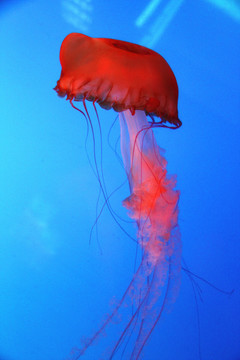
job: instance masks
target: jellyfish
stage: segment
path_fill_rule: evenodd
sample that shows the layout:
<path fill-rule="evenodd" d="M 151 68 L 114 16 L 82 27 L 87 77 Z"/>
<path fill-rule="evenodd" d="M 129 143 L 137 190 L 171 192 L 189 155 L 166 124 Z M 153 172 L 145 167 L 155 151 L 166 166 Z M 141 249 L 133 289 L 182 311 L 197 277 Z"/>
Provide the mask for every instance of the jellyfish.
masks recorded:
<path fill-rule="evenodd" d="M 61 75 L 55 88 L 58 95 L 69 100 L 72 107 L 82 112 L 73 102 L 83 102 L 86 116 L 92 128 L 92 123 L 86 107 L 86 100 L 92 102 L 95 109 L 96 102 L 104 109 L 113 109 L 119 113 L 122 158 L 129 185 L 130 194 L 123 202 L 130 216 L 137 224 L 136 240 L 141 252 L 141 258 L 131 281 L 119 302 L 100 327 L 74 354 L 74 359 L 82 358 L 87 351 L 111 323 L 125 303 L 132 308 L 110 350 L 104 359 L 113 359 L 117 357 L 121 348 L 123 358 L 134 360 L 142 358 L 144 347 L 160 319 L 163 312 L 167 310 L 176 299 L 180 287 L 181 253 L 181 240 L 178 222 L 178 205 L 180 192 L 176 189 L 176 176 L 167 174 L 167 162 L 164 156 L 164 150 L 159 147 L 154 136 L 154 128 L 165 127 L 176 129 L 182 124 L 178 117 L 178 86 L 173 72 L 163 57 L 154 51 L 139 45 L 114 39 L 94 38 L 78 33 L 71 33 L 63 40 L 60 51 Z M 98 177 L 103 193 L 104 187 Z"/>

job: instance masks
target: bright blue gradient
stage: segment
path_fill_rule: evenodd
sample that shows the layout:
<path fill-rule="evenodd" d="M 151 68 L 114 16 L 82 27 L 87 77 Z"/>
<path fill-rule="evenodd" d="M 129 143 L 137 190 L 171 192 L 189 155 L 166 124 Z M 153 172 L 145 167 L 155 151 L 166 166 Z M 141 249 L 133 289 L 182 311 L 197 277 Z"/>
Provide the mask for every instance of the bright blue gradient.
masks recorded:
<path fill-rule="evenodd" d="M 128 285 L 133 274 L 136 245 L 122 232 L 106 208 L 98 222 L 98 239 L 95 230 L 89 245 L 91 228 L 96 218 L 96 207 L 98 195 L 98 185 L 85 151 L 86 126 L 85 119 L 52 90 L 60 75 L 59 51 L 62 40 L 68 33 L 85 29 L 90 36 L 115 38 L 138 43 L 150 37 L 154 25 L 173 1 L 162 0 L 140 28 L 135 25 L 137 19 L 147 6 L 147 1 L 130 2 L 126 0 L 117 1 L 76 1 L 73 10 L 72 1 L 2 1 L 0 8 L 0 360 L 65 360 L 72 347 L 79 345 L 81 337 L 91 335 L 109 311 L 113 297 L 119 299 Z M 159 145 L 166 150 L 169 173 L 178 175 L 178 187 L 181 191 L 179 220 L 183 245 L 183 256 L 192 271 L 222 289 L 235 291 L 232 296 L 224 295 L 200 281 L 203 302 L 198 300 L 200 323 L 202 360 L 240 360 L 240 295 L 239 291 L 240 259 L 240 104 L 239 100 L 240 80 L 240 33 L 239 22 L 214 1 L 182 1 L 165 27 L 156 38 L 152 47 L 166 58 L 175 73 L 179 86 L 179 115 L 184 125 L 178 130 L 156 129 L 155 134 Z M 189 278 L 183 273 L 180 294 L 171 312 L 163 315 L 145 349 L 142 360 L 199 360 L 199 344 L 196 303 Z M 103 133 L 103 167 L 108 194 L 126 180 L 122 167 L 107 141 L 109 129 L 116 117 L 115 111 L 104 111 L 98 107 Z M 115 211 L 128 220 L 122 201 L 130 194 L 126 184 L 112 196 L 111 203 Z M 115 145 L 119 137 L 119 125 L 117 121 L 110 135 L 111 144 Z M 136 225 L 121 223 L 133 237 L 136 233 Z M 92 106 L 87 105 L 96 128 L 96 118 Z M 93 349 L 84 359 L 97 360 Z M 92 143 L 89 138 L 87 148 L 92 160 Z M 98 158 L 100 145 L 97 140 Z"/>

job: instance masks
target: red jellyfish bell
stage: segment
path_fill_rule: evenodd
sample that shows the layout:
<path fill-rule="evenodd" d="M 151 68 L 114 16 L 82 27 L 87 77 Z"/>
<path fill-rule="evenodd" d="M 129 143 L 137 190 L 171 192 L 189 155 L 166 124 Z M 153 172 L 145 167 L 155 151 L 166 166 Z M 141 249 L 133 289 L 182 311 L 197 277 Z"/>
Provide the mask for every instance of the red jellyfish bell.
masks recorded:
<path fill-rule="evenodd" d="M 155 116 L 159 118 L 157 124 L 169 123 L 175 127 L 181 126 L 181 122 L 178 118 L 177 102 L 178 100 L 178 87 L 174 74 L 166 61 L 157 53 L 147 48 L 134 44 L 122 41 L 110 39 L 99 39 L 76 33 L 72 33 L 65 38 L 62 44 L 60 54 L 60 60 L 62 67 L 61 76 L 55 89 L 59 95 L 64 97 L 66 94 L 68 99 L 96 101 L 99 105 L 105 109 L 113 108 L 116 111 L 121 112 L 129 109 L 134 116 L 135 110 L 144 110 L 147 115 Z"/>
<path fill-rule="evenodd" d="M 130 196 L 122 203 L 129 211 L 130 217 L 136 221 L 138 227 L 137 242 L 142 249 L 141 260 L 135 273 L 121 300 L 96 333 L 84 343 L 82 347 L 74 353 L 74 359 L 79 359 L 101 334 L 114 318 L 122 309 L 124 304 L 130 303 L 129 318 L 122 322 L 122 328 L 114 342 L 108 354 L 104 353 L 104 359 L 113 359 L 121 354 L 122 358 L 131 360 L 140 359 L 144 346 L 159 320 L 164 309 L 174 301 L 178 292 L 180 281 L 181 257 L 181 244 L 178 223 L 178 209 L 179 191 L 175 190 L 176 182 L 175 176 L 168 175 L 166 168 L 167 163 L 163 155 L 163 150 L 159 148 L 154 137 L 152 127 L 166 127 L 177 128 L 181 126 L 181 122 L 178 118 L 178 87 L 174 74 L 166 61 L 157 53 L 147 48 L 135 44 L 111 39 L 93 38 L 80 34 L 74 33 L 67 36 L 62 43 L 60 54 L 60 59 L 62 70 L 60 78 L 55 89 L 60 97 L 67 96 L 74 109 L 73 100 L 82 101 L 90 122 L 85 100 L 92 101 L 95 108 L 95 101 L 104 109 L 112 108 L 120 113 L 121 143 L 121 149 L 125 170 L 128 178 L 130 189 Z M 159 348 L 159 358 L 162 353 Z"/>

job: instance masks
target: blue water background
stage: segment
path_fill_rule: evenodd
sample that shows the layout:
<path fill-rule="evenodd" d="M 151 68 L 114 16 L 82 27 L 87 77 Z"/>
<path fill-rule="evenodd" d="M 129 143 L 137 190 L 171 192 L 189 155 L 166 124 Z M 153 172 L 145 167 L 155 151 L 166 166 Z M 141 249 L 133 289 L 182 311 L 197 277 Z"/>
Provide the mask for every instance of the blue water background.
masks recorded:
<path fill-rule="evenodd" d="M 84 118 L 52 90 L 60 74 L 59 51 L 62 40 L 69 32 L 78 31 L 91 36 L 116 38 L 149 46 L 163 55 L 172 67 L 179 84 L 179 116 L 184 125 L 178 130 L 156 129 L 155 134 L 159 145 L 166 150 L 169 172 L 178 176 L 178 188 L 181 192 L 179 224 L 181 229 L 184 258 L 192 271 L 225 290 L 236 289 L 232 296 L 223 295 L 200 281 L 203 302 L 198 300 L 201 338 L 200 343 L 203 360 L 240 360 L 240 294 L 239 290 L 240 262 L 240 126 L 240 94 L 240 33 L 239 6 L 237 1 L 229 1 L 226 10 L 221 6 L 225 1 L 152 1 L 153 11 L 144 18 L 144 12 L 150 1 L 79 1 L 1 1 L 0 6 L 0 360 L 64 360 L 72 347 L 80 344 L 81 337 L 91 335 L 109 311 L 112 298 L 119 299 L 133 276 L 135 245 L 119 228 L 106 208 L 98 222 L 98 238 L 95 230 L 90 243 L 90 232 L 96 218 L 96 206 L 98 194 L 98 184 L 90 166 L 85 149 L 86 127 Z M 142 360 L 199 360 L 199 342 L 196 303 L 189 278 L 183 272 L 180 294 L 170 314 L 163 315 L 144 351 Z M 98 107 L 103 133 L 103 166 L 106 184 L 109 193 L 126 180 L 124 171 L 107 141 L 109 130 L 116 117 L 115 111 L 104 111 Z M 127 219 L 126 211 L 120 203 L 130 194 L 126 183 L 111 199 L 112 206 L 118 214 Z M 110 143 L 119 150 L 119 126 L 117 121 L 110 135 Z M 136 227 L 132 224 L 122 224 L 132 236 L 136 236 Z M 99 360 L 92 351 L 84 359 Z M 90 103 L 88 107 L 96 127 L 96 118 Z M 89 139 L 88 150 L 92 159 L 92 143 Z"/>

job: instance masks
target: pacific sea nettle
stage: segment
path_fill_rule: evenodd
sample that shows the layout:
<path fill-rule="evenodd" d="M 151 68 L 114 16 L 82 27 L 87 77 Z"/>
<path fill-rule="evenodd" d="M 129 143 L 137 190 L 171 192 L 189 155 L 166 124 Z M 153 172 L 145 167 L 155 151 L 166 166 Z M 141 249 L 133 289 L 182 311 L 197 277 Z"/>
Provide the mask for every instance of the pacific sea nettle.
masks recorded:
<path fill-rule="evenodd" d="M 82 100 L 87 118 L 93 131 L 92 123 L 86 107 L 86 100 L 92 101 L 94 109 L 97 102 L 104 109 L 113 109 L 119 113 L 122 157 L 130 188 L 130 196 L 122 202 L 129 211 L 130 217 L 136 221 L 138 229 L 137 242 L 142 250 L 141 260 L 130 283 L 118 304 L 96 333 L 74 352 L 73 358 L 78 359 L 83 356 L 121 310 L 126 303 L 131 304 L 129 314 L 121 324 L 122 328 L 112 346 L 107 349 L 102 359 L 120 358 L 133 360 L 142 357 L 144 347 L 160 318 L 162 313 L 176 298 L 180 283 L 181 255 L 181 243 L 178 222 L 178 211 L 179 191 L 175 190 L 177 177 L 167 174 L 166 161 L 161 148 L 157 145 L 152 128 L 161 127 L 178 128 L 182 125 L 178 117 L 178 86 L 171 68 L 161 55 L 145 47 L 127 42 L 112 39 L 94 38 L 73 32 L 64 39 L 60 51 L 61 75 L 55 88 L 59 96 L 66 97 L 74 108 L 82 112 L 72 102 Z M 105 191 L 98 177 L 102 191 Z M 96 172 L 99 173 L 96 163 Z"/>

